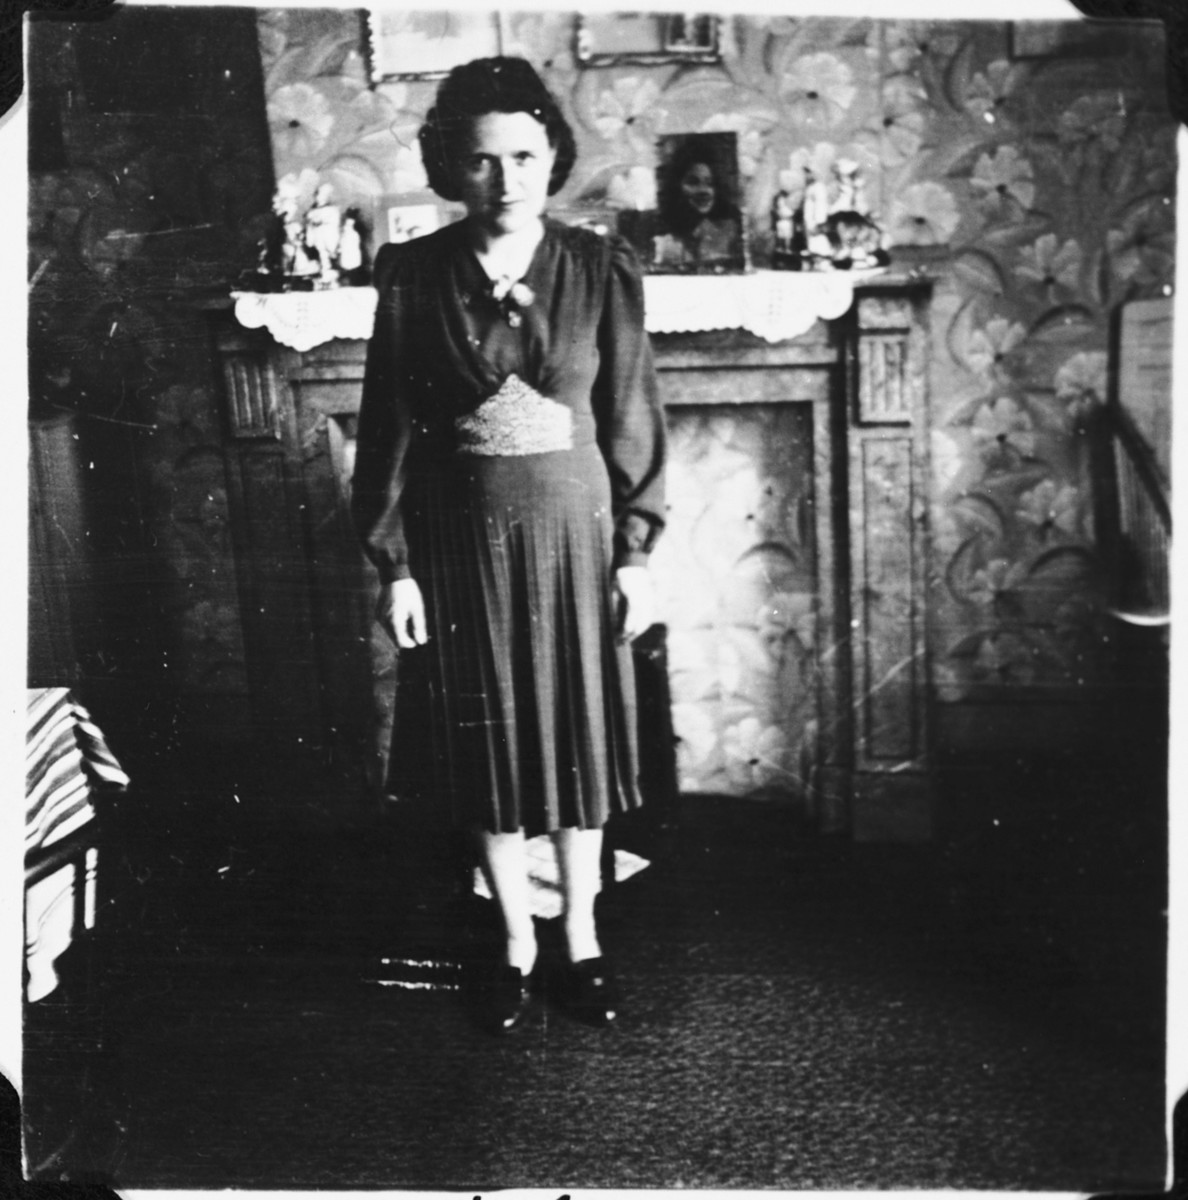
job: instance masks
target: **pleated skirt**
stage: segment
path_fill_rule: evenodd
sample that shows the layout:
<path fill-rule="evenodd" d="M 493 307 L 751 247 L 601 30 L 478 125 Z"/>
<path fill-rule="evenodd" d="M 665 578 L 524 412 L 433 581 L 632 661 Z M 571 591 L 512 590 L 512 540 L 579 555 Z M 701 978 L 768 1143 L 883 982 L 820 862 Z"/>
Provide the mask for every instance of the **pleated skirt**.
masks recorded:
<path fill-rule="evenodd" d="M 452 455 L 410 479 L 404 505 L 412 572 L 425 598 L 429 644 L 402 655 L 392 765 L 395 790 L 432 791 L 449 801 L 456 824 L 532 836 L 562 828 L 599 829 L 611 814 L 638 806 L 636 706 L 630 647 L 616 639 L 611 574 L 613 524 L 607 471 L 596 445 L 567 450 L 507 457 Z M 418 746 L 401 743 L 401 729 L 426 731 Z"/>

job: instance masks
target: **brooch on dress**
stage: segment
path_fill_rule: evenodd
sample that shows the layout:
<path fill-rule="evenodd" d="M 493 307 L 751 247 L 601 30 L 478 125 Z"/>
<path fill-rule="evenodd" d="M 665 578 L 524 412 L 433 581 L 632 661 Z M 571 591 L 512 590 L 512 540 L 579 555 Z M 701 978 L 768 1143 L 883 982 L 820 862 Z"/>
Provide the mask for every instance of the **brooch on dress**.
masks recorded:
<path fill-rule="evenodd" d="M 529 286 L 521 281 L 515 283 L 507 276 L 501 276 L 491 284 L 491 295 L 511 328 L 519 328 L 523 321 L 522 309 L 528 308 L 535 301 L 535 294 Z"/>

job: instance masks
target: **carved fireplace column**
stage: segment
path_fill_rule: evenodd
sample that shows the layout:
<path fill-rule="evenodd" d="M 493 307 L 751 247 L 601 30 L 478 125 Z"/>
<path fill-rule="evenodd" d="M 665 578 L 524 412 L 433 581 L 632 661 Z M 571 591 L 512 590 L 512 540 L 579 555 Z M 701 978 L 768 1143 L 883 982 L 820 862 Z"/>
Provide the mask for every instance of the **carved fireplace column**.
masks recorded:
<path fill-rule="evenodd" d="M 850 705 L 848 716 L 850 819 L 857 840 L 923 840 L 932 834 L 926 646 L 927 579 L 928 309 L 930 287 L 925 283 L 885 284 L 857 289 L 854 307 L 845 321 L 846 371 L 846 432 Z"/>

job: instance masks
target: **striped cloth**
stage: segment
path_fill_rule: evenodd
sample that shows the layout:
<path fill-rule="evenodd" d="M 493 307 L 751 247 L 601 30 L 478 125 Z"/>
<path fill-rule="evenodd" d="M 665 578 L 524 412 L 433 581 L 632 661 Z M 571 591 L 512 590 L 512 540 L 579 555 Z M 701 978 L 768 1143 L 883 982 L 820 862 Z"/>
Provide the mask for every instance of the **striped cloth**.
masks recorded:
<path fill-rule="evenodd" d="M 84 706 L 65 688 L 28 688 L 27 702 L 25 854 L 63 839 L 93 819 L 92 791 L 127 788 L 129 780 Z"/>

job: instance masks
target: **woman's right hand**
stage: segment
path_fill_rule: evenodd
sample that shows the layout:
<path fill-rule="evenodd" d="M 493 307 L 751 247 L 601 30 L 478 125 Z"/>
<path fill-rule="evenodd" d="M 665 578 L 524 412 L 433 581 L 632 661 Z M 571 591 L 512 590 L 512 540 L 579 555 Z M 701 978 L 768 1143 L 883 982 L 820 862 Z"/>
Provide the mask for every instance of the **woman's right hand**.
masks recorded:
<path fill-rule="evenodd" d="M 412 578 L 404 578 L 381 586 L 376 611 L 376 619 L 401 649 L 411 649 L 425 644 L 428 640 L 423 599 L 418 585 Z"/>

